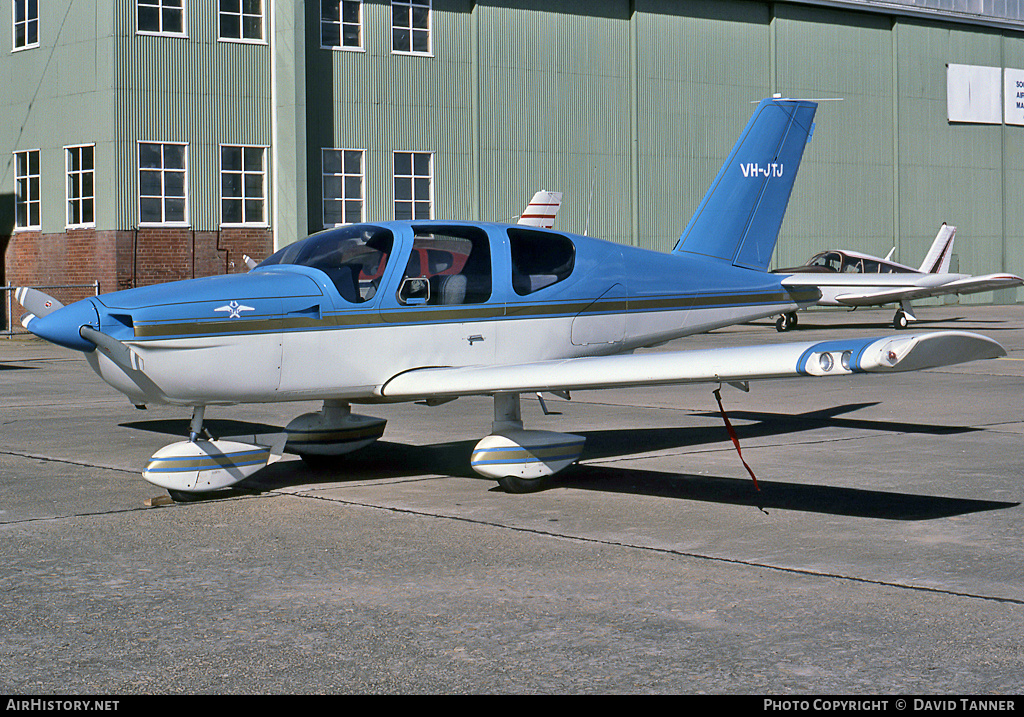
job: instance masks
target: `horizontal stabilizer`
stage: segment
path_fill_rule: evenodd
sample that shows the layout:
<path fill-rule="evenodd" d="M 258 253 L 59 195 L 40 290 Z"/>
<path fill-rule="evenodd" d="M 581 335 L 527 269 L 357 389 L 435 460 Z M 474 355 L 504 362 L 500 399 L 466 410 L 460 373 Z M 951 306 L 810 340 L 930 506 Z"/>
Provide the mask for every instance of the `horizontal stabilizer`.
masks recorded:
<path fill-rule="evenodd" d="M 945 331 L 930 333 L 818 342 L 803 342 L 700 350 L 577 358 L 512 365 L 413 369 L 397 375 L 382 386 L 380 393 L 382 397 L 406 400 L 433 397 L 564 390 L 600 389 L 707 382 L 738 382 L 747 380 L 917 370 L 1003 356 L 1007 353 L 1000 344 L 981 335 L 966 332 Z"/>

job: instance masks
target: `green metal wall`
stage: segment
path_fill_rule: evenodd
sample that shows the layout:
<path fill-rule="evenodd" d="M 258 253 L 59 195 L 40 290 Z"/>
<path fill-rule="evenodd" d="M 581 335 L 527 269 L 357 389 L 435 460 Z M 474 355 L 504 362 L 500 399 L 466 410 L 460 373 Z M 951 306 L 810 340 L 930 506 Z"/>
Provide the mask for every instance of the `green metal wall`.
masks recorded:
<path fill-rule="evenodd" d="M 3 57 L 0 135 L 2 192 L 13 191 L 12 150 L 42 149 L 43 233 L 64 231 L 64 145 L 97 143 L 97 228 L 130 229 L 138 223 L 137 144 L 140 140 L 189 142 L 190 226 L 201 231 L 219 226 L 219 144 L 232 143 L 270 146 L 268 211 L 279 245 L 322 227 L 321 147 L 366 149 L 367 219 L 390 219 L 394 151 L 434 151 L 434 205 L 437 218 L 511 220 L 537 188 L 564 192 L 557 228 L 662 250 L 671 249 L 759 99 L 770 94 L 843 100 L 822 102 L 783 228 L 774 264 L 791 266 L 824 247 L 843 246 L 884 255 L 895 245 L 899 260 L 917 265 L 942 220 L 958 225 L 956 252 L 960 270 L 973 273 L 1007 270 L 1024 275 L 1024 127 L 948 123 L 945 113 L 947 63 L 1024 68 L 1024 33 L 800 4 L 723 0 L 434 0 L 431 58 L 391 54 L 389 1 L 367 0 L 363 7 L 364 52 L 326 50 L 319 48 L 319 4 L 292 0 L 267 1 L 266 44 L 217 42 L 217 0 L 189 0 L 188 38 L 136 35 L 133 0 L 108 3 L 55 0 L 44 8 L 40 48 Z M 10 23 L 0 23 L 0 49 L 10 46 Z M 990 301 L 984 293 L 965 300 Z M 1015 300 L 1014 290 L 996 300 Z"/>
<path fill-rule="evenodd" d="M 110 177 L 114 175 L 116 163 L 113 150 L 114 124 L 110 109 L 113 104 L 110 24 L 113 10 L 108 4 L 53 0 L 45 4 L 47 23 L 41 23 L 38 47 L 12 52 L 11 10 L 8 4 L 0 22 L 0 52 L 4 55 L 0 70 L 0 193 L 13 193 L 14 187 L 13 151 L 40 149 L 41 230 L 45 233 L 64 232 L 66 223 L 64 146 L 96 143 L 95 160 L 97 177 L 107 178 L 97 185 L 96 207 L 98 227 L 111 225 L 116 198 Z M 0 218 L 0 226 L 13 226 L 13 219 Z"/>
<path fill-rule="evenodd" d="M 117 103 L 107 107 L 114 112 L 116 132 L 115 145 L 117 212 L 115 229 L 130 229 L 138 225 L 138 141 L 189 143 L 189 224 L 195 230 L 215 230 L 220 224 L 219 144 L 271 145 L 271 78 L 269 45 L 218 41 L 218 0 L 188 0 L 187 38 L 136 34 L 135 0 L 118 0 L 113 18 L 113 88 Z M 268 158 L 268 180 L 272 166 Z"/>

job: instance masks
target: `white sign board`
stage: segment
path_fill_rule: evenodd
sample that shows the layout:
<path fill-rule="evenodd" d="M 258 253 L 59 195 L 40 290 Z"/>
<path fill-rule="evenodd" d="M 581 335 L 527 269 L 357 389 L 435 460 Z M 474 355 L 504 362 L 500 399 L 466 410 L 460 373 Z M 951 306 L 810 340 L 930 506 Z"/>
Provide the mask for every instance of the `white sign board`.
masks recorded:
<path fill-rule="evenodd" d="M 1002 124 L 1002 68 L 981 66 L 948 64 L 947 69 L 947 113 L 949 122 Z"/>
<path fill-rule="evenodd" d="M 1024 70 L 1007 68 L 1004 71 L 1004 122 L 1009 125 L 1024 125 Z"/>

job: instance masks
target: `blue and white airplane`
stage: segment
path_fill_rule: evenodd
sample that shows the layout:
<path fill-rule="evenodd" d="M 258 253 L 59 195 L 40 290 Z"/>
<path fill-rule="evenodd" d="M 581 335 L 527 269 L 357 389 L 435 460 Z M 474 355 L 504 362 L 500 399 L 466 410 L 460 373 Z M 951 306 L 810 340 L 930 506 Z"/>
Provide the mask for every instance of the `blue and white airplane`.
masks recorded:
<path fill-rule="evenodd" d="M 142 476 L 177 496 L 230 487 L 290 451 L 312 461 L 354 450 L 382 436 L 385 420 L 351 413 L 351 405 L 414 401 L 436 404 L 474 394 L 494 397 L 492 431 L 475 446 L 471 467 L 513 492 L 529 492 L 580 457 L 585 439 L 573 434 L 525 429 L 520 408 L 520 394 L 698 382 L 745 384 L 752 379 L 841 375 L 912 370 L 1006 355 L 999 343 L 973 333 L 945 332 L 691 351 L 632 353 L 680 337 L 792 311 L 816 303 L 818 289 L 789 289 L 767 269 L 816 111 L 814 102 L 774 98 L 761 101 L 671 254 L 528 226 L 464 221 L 397 221 L 350 225 L 318 233 L 279 250 L 248 273 L 203 278 L 105 294 L 64 307 L 36 290 L 19 290 L 18 299 L 30 312 L 22 323 L 38 337 L 81 352 L 98 375 L 137 405 L 168 404 L 194 408 L 189 439 L 165 447 L 151 457 Z M 212 438 L 202 425 L 209 405 L 323 400 L 322 410 L 294 418 L 280 434 Z"/>

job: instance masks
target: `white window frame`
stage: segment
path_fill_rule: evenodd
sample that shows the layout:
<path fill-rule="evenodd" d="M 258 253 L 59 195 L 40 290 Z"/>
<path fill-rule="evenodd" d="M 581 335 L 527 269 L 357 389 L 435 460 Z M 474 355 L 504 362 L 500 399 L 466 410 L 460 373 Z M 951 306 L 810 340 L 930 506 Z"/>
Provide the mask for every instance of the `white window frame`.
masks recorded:
<path fill-rule="evenodd" d="M 96 159 L 95 144 L 81 144 L 64 147 L 65 165 L 65 216 L 67 228 L 87 228 L 96 226 L 96 200 L 95 165 Z M 81 153 L 86 149 L 91 150 L 91 165 L 89 169 L 80 168 L 76 170 L 72 168 L 72 156 L 76 151 Z M 84 207 L 86 201 L 90 202 L 92 219 L 88 221 L 72 222 L 72 203 L 78 201 L 80 218 L 84 217 Z M 91 194 L 86 195 L 83 190 L 83 180 L 88 175 L 91 180 Z M 78 197 L 72 197 L 72 186 L 78 186 Z"/>
<path fill-rule="evenodd" d="M 433 21 L 432 0 L 391 0 L 391 54 L 419 56 L 433 56 L 433 31 L 432 27 Z M 410 33 L 408 50 L 400 49 L 395 49 L 395 31 L 405 29 Z M 425 3 L 427 11 L 427 20 L 425 28 L 417 27 L 413 20 L 414 8 L 423 6 Z M 427 50 L 415 50 L 414 32 L 425 32 L 427 37 Z M 408 11 L 409 25 L 396 25 L 396 8 L 403 12 Z"/>
<path fill-rule="evenodd" d="M 14 231 L 37 231 L 41 229 L 41 201 L 40 197 L 41 179 L 41 154 L 39 149 L 13 151 L 15 168 L 15 224 Z M 26 206 L 26 224 L 18 224 L 18 210 L 21 205 Z M 19 170 L 18 163 L 19 159 L 18 155 L 25 155 L 25 172 L 23 175 Z M 31 165 L 31 154 L 36 156 L 37 173 L 32 174 Z M 24 183 L 25 191 L 22 195 L 26 198 L 20 202 L 18 187 Z M 37 223 L 32 223 L 32 208 L 35 204 Z M 31 190 L 35 179 L 35 192 Z"/>
<path fill-rule="evenodd" d="M 264 145 L 252 145 L 230 144 L 225 143 L 220 145 L 218 154 L 220 183 L 219 187 L 220 211 L 220 225 L 224 227 L 269 227 L 269 213 L 267 184 L 268 178 L 267 165 L 268 147 Z M 258 221 L 247 221 L 246 201 L 257 199 L 257 197 L 246 197 L 245 177 L 259 174 L 261 178 L 261 194 L 258 198 L 262 206 L 262 219 Z M 224 148 L 234 148 L 243 149 L 241 170 L 226 170 L 223 165 L 223 152 Z M 224 203 L 225 199 L 242 202 L 242 222 L 229 222 L 224 220 Z M 239 175 L 241 196 L 237 197 L 225 197 L 223 191 L 225 174 Z M 259 171 L 246 170 L 244 156 L 247 150 L 259 149 L 261 154 L 261 167 Z"/>
<path fill-rule="evenodd" d="M 365 165 L 366 150 L 357 148 L 321 148 L 322 210 L 323 227 L 328 228 L 366 221 L 366 188 Z M 345 203 L 356 200 L 360 202 L 360 210 L 358 219 L 354 222 L 343 221 L 339 223 L 332 223 L 327 221 L 327 210 L 328 202 L 339 202 L 342 206 L 341 218 L 346 219 Z M 325 157 L 330 152 L 341 153 L 341 163 L 342 171 L 338 173 L 327 173 Z M 327 177 L 340 177 L 342 182 L 342 193 L 340 197 L 327 197 Z M 345 172 L 345 152 L 355 152 L 359 154 L 359 174 Z M 359 177 L 359 197 L 351 197 L 346 194 L 347 178 Z"/>
<path fill-rule="evenodd" d="M 267 44 L 266 37 L 266 24 L 265 20 L 266 14 L 264 0 L 256 0 L 259 2 L 260 34 L 258 38 L 249 38 L 244 36 L 244 20 L 248 17 L 256 17 L 257 15 L 245 11 L 246 0 L 239 0 L 239 11 L 224 11 L 218 4 L 217 17 L 218 41 L 248 44 Z M 238 15 L 240 37 L 232 37 L 221 35 L 221 18 L 225 15 Z"/>
<path fill-rule="evenodd" d="M 138 226 L 156 226 L 185 227 L 190 226 L 189 177 L 189 144 L 184 142 L 147 140 L 139 140 L 137 146 L 138 213 Z M 179 146 L 184 148 L 184 158 L 183 197 L 173 196 L 184 200 L 184 220 L 166 220 L 166 203 L 169 197 L 166 193 L 166 174 L 170 171 L 179 172 L 178 168 L 167 169 L 164 165 L 164 146 Z M 157 145 L 161 147 L 161 165 L 159 169 L 161 176 L 161 195 L 142 195 L 142 171 L 153 171 L 153 168 L 143 168 L 141 161 L 142 145 Z M 161 202 L 161 221 L 143 221 L 142 216 L 142 202 L 143 198 L 159 198 Z"/>
<path fill-rule="evenodd" d="M 180 0 L 181 4 L 182 24 L 181 31 L 169 31 L 163 29 L 163 19 L 162 14 L 165 4 L 170 0 L 135 0 L 135 11 L 136 33 L 142 35 L 157 36 L 188 37 L 188 4 L 189 0 Z M 160 30 L 142 30 L 138 25 L 139 16 L 138 12 L 140 4 L 149 7 L 156 7 L 161 15 L 160 20 Z M 168 9 L 177 10 L 177 6 L 168 6 Z"/>
<path fill-rule="evenodd" d="M 323 12 L 323 0 L 321 0 L 320 17 L 320 47 L 324 49 L 357 52 L 365 52 L 363 17 L 363 0 L 331 0 L 331 2 L 337 2 L 339 7 L 339 21 L 325 18 Z M 358 45 L 330 45 L 324 43 L 323 29 L 325 24 L 338 26 L 339 38 L 343 44 L 345 26 L 357 23 L 346 22 L 344 18 L 345 3 L 358 6 L 358 18 L 359 40 Z"/>
<path fill-rule="evenodd" d="M 20 51 L 39 47 L 40 43 L 39 20 L 39 7 L 38 3 L 42 0 L 13 0 L 11 5 L 12 9 L 12 52 Z M 16 45 L 17 31 L 19 25 L 24 25 L 26 42 L 21 45 Z M 25 19 L 19 22 L 17 19 L 17 9 L 20 4 L 24 6 Z M 34 24 L 35 28 L 35 42 L 28 42 L 28 33 L 29 27 Z M 30 15 L 30 3 L 36 1 L 34 17 Z"/>
<path fill-rule="evenodd" d="M 398 208 L 399 202 L 412 205 L 411 220 L 428 220 L 434 218 L 434 152 L 426 151 L 404 150 L 406 151 L 394 151 L 393 156 L 392 172 L 393 180 L 392 186 L 393 192 L 392 203 L 393 215 L 396 220 L 398 219 Z M 411 175 L 397 174 L 397 157 L 401 154 L 410 154 Z M 409 180 L 412 193 L 411 199 L 398 200 L 397 184 L 400 179 Z M 416 155 L 427 156 L 429 163 L 427 175 L 416 174 Z M 416 180 L 424 178 L 428 179 L 427 199 L 417 198 L 416 189 Z M 425 217 L 416 215 L 416 205 L 425 201 L 429 204 L 429 216 Z"/>

